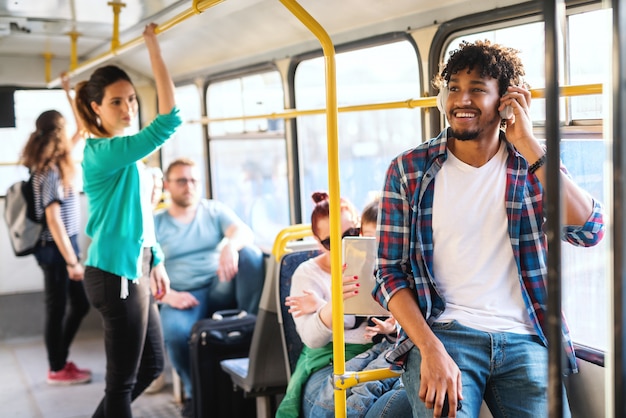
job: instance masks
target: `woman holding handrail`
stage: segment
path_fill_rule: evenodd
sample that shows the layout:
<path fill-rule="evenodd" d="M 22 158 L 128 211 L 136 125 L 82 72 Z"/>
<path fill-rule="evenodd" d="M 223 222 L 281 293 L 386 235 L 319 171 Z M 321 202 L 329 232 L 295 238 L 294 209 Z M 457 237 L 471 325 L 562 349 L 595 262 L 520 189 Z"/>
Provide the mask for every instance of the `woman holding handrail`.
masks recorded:
<path fill-rule="evenodd" d="M 164 357 L 163 340 L 158 312 L 151 295 L 160 300 L 169 290 L 169 279 L 162 263 L 162 252 L 155 238 L 151 199 L 152 185 L 151 174 L 142 167 L 141 160 L 158 148 L 171 137 L 181 122 L 174 100 L 174 86 L 161 55 L 155 32 L 156 25 L 149 24 L 143 34 L 155 79 L 158 98 L 158 115 L 154 121 L 135 135 L 124 136 L 125 129 L 130 126 L 139 111 L 135 89 L 128 75 L 118 67 L 106 66 L 96 70 L 87 81 L 77 87 L 77 110 L 93 138 L 87 140 L 83 158 L 84 189 L 90 206 L 86 232 L 92 239 L 85 265 L 85 286 L 92 305 L 100 312 L 104 326 L 106 359 L 107 357 L 105 394 L 93 417 L 132 418 L 131 403 L 163 370 Z"/>

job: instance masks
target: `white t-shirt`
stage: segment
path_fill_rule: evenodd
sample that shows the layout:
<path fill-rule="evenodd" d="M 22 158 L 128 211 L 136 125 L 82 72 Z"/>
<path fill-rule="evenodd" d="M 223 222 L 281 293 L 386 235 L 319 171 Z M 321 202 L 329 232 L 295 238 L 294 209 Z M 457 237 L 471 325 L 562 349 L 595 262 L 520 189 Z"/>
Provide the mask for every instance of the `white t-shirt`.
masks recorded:
<path fill-rule="evenodd" d="M 446 301 L 446 309 L 437 320 L 443 322 L 455 320 L 464 325 L 479 330 L 493 332 L 508 332 L 525 334 L 534 333 L 521 292 L 520 280 L 509 236 L 505 204 L 506 174 L 506 153 L 505 144 L 501 143 L 500 149 L 494 157 L 481 167 L 474 167 L 464 163 L 448 151 L 448 158 L 436 176 L 432 219 L 434 251 L 434 278 L 439 290 Z"/>
<path fill-rule="evenodd" d="M 162 210 L 155 215 L 154 220 L 156 236 L 161 246 L 165 256 L 165 266 L 171 282 L 171 287 L 178 291 L 189 291 L 208 286 L 213 280 L 217 280 L 217 271 L 221 251 L 220 244 L 228 228 L 233 224 L 243 224 L 239 217 L 223 203 L 213 200 L 202 199 L 198 204 L 194 218 L 190 223 L 184 223 L 172 217 L 167 210 Z"/>

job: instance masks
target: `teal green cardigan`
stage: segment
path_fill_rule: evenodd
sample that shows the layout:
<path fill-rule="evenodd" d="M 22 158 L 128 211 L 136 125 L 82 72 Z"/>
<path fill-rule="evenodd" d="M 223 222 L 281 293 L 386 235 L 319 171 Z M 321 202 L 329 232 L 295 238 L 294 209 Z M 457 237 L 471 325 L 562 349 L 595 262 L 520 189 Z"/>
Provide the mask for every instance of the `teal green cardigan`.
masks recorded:
<path fill-rule="evenodd" d="M 174 108 L 169 114 L 158 115 L 152 123 L 135 135 L 109 138 L 95 138 L 86 140 L 82 165 L 83 173 L 83 186 L 88 202 L 88 217 L 86 233 L 91 239 L 85 264 L 130 279 L 142 277 L 141 255 L 143 240 L 143 223 L 141 206 L 138 162 L 153 152 L 172 136 L 178 126 L 182 123 L 178 109 Z M 152 250 L 154 257 L 153 265 L 157 265 L 164 258 L 160 246 L 156 245 Z"/>

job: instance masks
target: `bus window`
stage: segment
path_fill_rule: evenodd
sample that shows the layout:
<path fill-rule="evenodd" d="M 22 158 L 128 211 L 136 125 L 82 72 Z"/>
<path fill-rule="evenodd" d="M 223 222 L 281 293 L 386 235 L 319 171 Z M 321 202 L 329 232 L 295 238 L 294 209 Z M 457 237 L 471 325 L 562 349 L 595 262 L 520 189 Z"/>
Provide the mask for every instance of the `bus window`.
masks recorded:
<path fill-rule="evenodd" d="M 280 76 L 278 72 L 272 71 L 209 84 L 208 97 L 208 115 L 212 118 L 239 116 L 248 116 L 264 114 L 275 112 L 282 112 L 284 108 L 283 90 Z M 211 123 L 209 127 L 209 136 L 213 138 L 232 133 L 251 132 L 284 132 L 284 121 L 280 119 L 248 119 Z"/>
<path fill-rule="evenodd" d="M 204 148 L 203 128 L 201 124 L 196 124 L 183 123 L 176 132 L 173 138 L 166 142 L 161 150 L 161 161 L 163 169 L 166 170 L 169 164 L 174 160 L 178 158 L 189 158 L 195 162 L 201 174 L 202 184 L 206 184 L 206 155 Z M 190 120 L 198 120 L 202 116 L 202 112 L 201 108 L 202 102 L 199 89 L 193 84 L 177 86 L 175 90 L 175 99 L 183 122 Z M 204 196 L 205 189 L 203 186 L 202 191 Z"/>
<path fill-rule="evenodd" d="M 569 16 L 569 29 L 568 33 L 570 49 L 569 60 L 569 76 L 571 84 L 586 84 L 597 83 L 610 79 L 611 33 L 611 15 L 610 10 L 599 10 Z M 600 95 L 571 97 L 571 120 L 592 119 L 603 119 L 602 96 Z M 592 26 L 592 31 L 588 30 Z"/>
<path fill-rule="evenodd" d="M 269 253 L 277 233 L 290 224 L 286 146 L 283 119 L 253 119 L 219 122 L 212 122 L 209 126 L 209 155 L 212 179 L 211 189 L 213 197 L 229 206 L 254 231 L 257 245 Z M 278 72 L 271 71 L 217 82 L 209 84 L 207 95 L 207 114 L 212 118 L 239 116 L 250 116 L 284 111 L 284 104 L 282 82 Z"/>
<path fill-rule="evenodd" d="M 598 246 L 585 249 L 564 245 L 562 253 L 562 285 L 563 305 L 574 341 L 592 348 L 607 351 L 609 347 L 607 302 L 609 298 L 607 286 L 610 238 L 606 237 Z M 569 99 L 571 119 L 577 132 L 561 142 L 561 158 L 578 184 L 607 206 L 609 197 L 606 193 L 612 185 L 611 177 L 605 174 L 604 166 L 607 159 L 607 136 L 602 134 L 602 119 L 608 119 L 608 108 L 606 98 L 599 95 L 573 97 Z M 603 83 L 611 78 L 611 10 L 595 10 L 568 16 L 569 53 L 567 70 L 572 84 Z M 607 210 L 605 224 L 610 225 L 609 217 L 611 212 Z M 610 93 L 605 83 L 605 96 Z M 578 122 L 587 119 L 586 123 Z M 591 27 L 595 30 L 585 30 Z"/>
<path fill-rule="evenodd" d="M 254 231 L 256 243 L 265 251 L 270 252 L 273 243 L 278 232 L 289 225 L 289 213 L 287 167 L 285 157 L 284 139 L 253 139 L 237 138 L 233 140 L 211 140 L 211 165 L 213 169 L 213 189 L 215 198 L 229 206 Z"/>
<path fill-rule="evenodd" d="M 564 243 L 562 247 L 562 304 L 574 342 L 603 351 L 608 348 L 607 307 L 608 294 L 606 286 L 609 239 L 605 238 L 599 245 L 588 248 L 580 248 Z M 601 202 L 607 202 L 605 194 L 612 182 L 604 174 L 604 164 L 607 158 L 606 144 L 603 140 L 601 119 L 607 117 L 602 105 L 604 99 L 600 96 L 589 95 L 561 99 L 560 114 L 564 125 L 561 130 L 561 159 L 576 183 Z M 599 10 L 569 15 L 567 20 L 569 36 L 567 54 L 560 66 L 563 80 L 569 78 L 568 84 L 580 84 L 603 83 L 610 78 L 610 55 L 611 33 L 606 10 Z M 544 39 L 543 22 L 462 35 L 452 40 L 448 45 L 444 58 L 463 40 L 489 39 L 490 41 L 518 49 L 527 74 L 526 79 L 532 89 L 545 87 L 544 62 Z M 542 141 L 545 137 L 540 128 L 545 119 L 545 99 L 532 99 L 531 112 L 537 137 Z M 579 122 L 583 119 L 588 119 L 584 124 Z M 590 27 L 596 28 L 589 32 Z"/>
<path fill-rule="evenodd" d="M 413 109 L 394 109 L 339 113 L 338 126 L 341 195 L 348 197 L 360 208 L 364 207 L 374 194 L 382 190 L 385 173 L 392 158 L 402 152 L 423 142 L 420 111 Z M 407 40 L 337 54 L 336 59 L 338 106 L 343 106 L 405 100 L 421 96 L 417 51 Z M 312 206 L 310 196 L 314 191 L 328 190 L 327 137 L 325 115 L 301 116 L 297 120 L 297 130 L 300 148 L 302 200 L 305 205 L 303 219 L 308 219 Z M 297 109 L 302 110 L 326 107 L 324 59 L 320 57 L 300 62 L 295 73 L 295 94 Z"/>
<path fill-rule="evenodd" d="M 3 152 L 0 156 L 0 193 L 4 194 L 10 185 L 19 180 L 28 177 L 28 170 L 18 164 L 22 150 L 31 133 L 35 130 L 35 121 L 42 112 L 49 110 L 57 110 L 65 117 L 68 135 L 75 133 L 76 125 L 71 108 L 63 90 L 57 89 L 55 90 L 16 90 L 14 93 L 16 128 L 0 128 L 0 134 L 3 144 Z M 82 158 L 82 143 L 73 150 L 73 156 L 79 163 Z M 79 190 L 82 190 L 82 173 L 79 168 L 76 178 Z"/>

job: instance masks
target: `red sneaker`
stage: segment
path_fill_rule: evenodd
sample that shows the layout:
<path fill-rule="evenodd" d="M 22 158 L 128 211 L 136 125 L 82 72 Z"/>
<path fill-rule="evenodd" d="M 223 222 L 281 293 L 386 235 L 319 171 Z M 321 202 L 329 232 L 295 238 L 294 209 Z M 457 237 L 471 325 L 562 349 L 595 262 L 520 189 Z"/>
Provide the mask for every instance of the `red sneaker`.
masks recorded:
<path fill-rule="evenodd" d="M 71 362 L 67 362 L 64 369 L 69 371 L 76 372 L 89 375 L 91 376 L 92 373 L 90 369 L 86 369 L 78 368 L 74 363 L 70 361 Z"/>
<path fill-rule="evenodd" d="M 62 386 L 69 385 L 82 384 L 87 383 L 91 381 L 91 375 L 83 373 L 73 370 L 68 370 L 67 365 L 65 368 L 56 372 L 49 371 L 47 377 L 47 383 L 50 385 L 58 385 Z"/>

